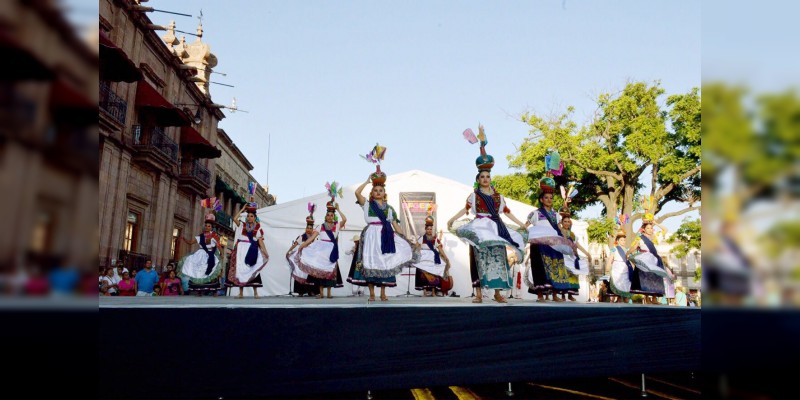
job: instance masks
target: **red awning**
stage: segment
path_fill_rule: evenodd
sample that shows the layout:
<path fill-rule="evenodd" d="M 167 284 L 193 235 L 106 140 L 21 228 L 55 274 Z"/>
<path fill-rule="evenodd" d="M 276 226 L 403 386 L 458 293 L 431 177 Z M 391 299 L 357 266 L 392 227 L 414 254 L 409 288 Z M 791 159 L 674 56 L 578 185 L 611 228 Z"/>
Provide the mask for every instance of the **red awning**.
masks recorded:
<path fill-rule="evenodd" d="M 3 72 L 0 76 L 0 80 L 7 81 L 30 80 L 51 80 L 55 75 L 53 71 L 43 64 L 39 58 L 23 46 L 6 31 L 0 27 L 0 52 L 3 56 Z"/>
<path fill-rule="evenodd" d="M 77 108 L 92 109 L 96 111 L 98 107 L 97 103 L 92 101 L 67 82 L 62 79 L 57 79 L 51 84 L 50 101 L 50 105 L 60 108 Z"/>
<path fill-rule="evenodd" d="M 49 103 L 56 119 L 62 122 L 69 122 L 80 125 L 86 125 L 98 122 L 98 103 L 92 101 L 87 97 L 63 79 L 59 78 L 52 82 L 50 93 Z"/>
<path fill-rule="evenodd" d="M 116 46 L 103 31 L 99 31 L 100 79 L 117 82 L 123 81 L 131 83 L 142 79 L 142 74 L 135 64 L 122 49 Z"/>
<path fill-rule="evenodd" d="M 155 121 L 161 126 L 186 126 L 190 125 L 190 120 L 183 111 L 177 108 L 169 102 L 145 80 L 140 80 L 137 85 L 136 102 L 136 106 L 154 117 Z"/>
<path fill-rule="evenodd" d="M 197 130 L 190 126 L 185 126 L 181 127 L 180 145 L 183 149 L 192 153 L 197 158 L 217 158 L 221 157 L 221 151 L 214 146 L 197 131 Z"/>

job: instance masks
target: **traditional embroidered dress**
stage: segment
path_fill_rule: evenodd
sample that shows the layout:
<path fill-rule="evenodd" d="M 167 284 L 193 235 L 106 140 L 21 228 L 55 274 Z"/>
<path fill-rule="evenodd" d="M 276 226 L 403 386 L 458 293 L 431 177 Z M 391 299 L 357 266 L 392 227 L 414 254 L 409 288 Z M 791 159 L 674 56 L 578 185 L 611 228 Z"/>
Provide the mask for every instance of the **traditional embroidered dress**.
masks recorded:
<path fill-rule="evenodd" d="M 529 214 L 528 219 L 530 225 L 528 229 L 530 246 L 530 265 L 526 274 L 526 281 L 529 293 L 534 293 L 538 291 L 577 294 L 577 278 L 571 283 L 572 274 L 567 270 L 564 259 L 564 254 L 573 254 L 572 242 L 565 238 L 558 227 L 558 214 L 554 211 L 547 211 L 543 206 Z"/>
<path fill-rule="evenodd" d="M 310 237 L 305 232 L 303 234 L 297 237 L 293 243 L 295 247 L 286 258 L 290 268 L 291 274 L 294 280 L 294 292 L 301 296 L 306 294 L 309 295 L 315 295 L 318 291 L 313 283 L 308 282 L 308 274 L 299 269 L 295 261 L 295 257 L 298 252 L 298 246 Z"/>
<path fill-rule="evenodd" d="M 414 264 L 416 268 L 415 283 L 415 289 L 420 290 L 426 290 L 441 289 L 446 266 L 446 262 L 441 257 L 440 251 L 442 244 L 437 238 L 423 235 L 417 239 L 417 243 L 420 244 L 420 253 L 419 262 Z"/>
<path fill-rule="evenodd" d="M 259 247 L 258 240 L 264 236 L 263 230 L 259 223 L 249 224 L 245 222 L 237 230 L 238 233 L 234 250 L 231 259 L 231 263 L 228 274 L 227 285 L 232 286 L 262 286 L 260 274 L 261 270 L 266 266 L 268 259 Z"/>
<path fill-rule="evenodd" d="M 176 270 L 179 276 L 183 276 L 189 278 L 189 290 L 216 290 L 220 288 L 219 278 L 223 270 L 218 247 L 220 242 L 219 236 L 213 232 L 201 232 L 195 239 L 200 247 L 197 251 L 186 256 L 179 261 Z"/>
<path fill-rule="evenodd" d="M 632 276 L 632 283 L 631 292 L 648 295 L 661 296 L 665 296 L 665 288 L 664 279 L 671 279 L 669 274 L 664 267 L 662 259 L 658 254 L 657 250 L 653 241 L 643 234 L 639 235 L 640 240 L 638 244 L 636 252 L 633 257 L 633 261 L 637 267 L 634 272 L 636 276 Z"/>
<path fill-rule="evenodd" d="M 572 253 L 564 256 L 564 263 L 568 279 L 569 288 L 565 291 L 569 294 L 578 295 L 580 288 L 580 283 L 578 275 L 588 275 L 588 265 L 577 253 L 577 249 Z M 575 234 L 568 230 L 565 238 L 569 240 L 570 242 L 575 243 L 576 239 Z"/>
<path fill-rule="evenodd" d="M 394 232 L 390 221 L 399 222 L 395 210 L 385 202 L 382 208 L 373 199 L 363 205 L 364 216 L 367 226 L 362 232 L 358 254 L 359 260 L 354 271 L 353 282 L 362 281 L 380 286 L 396 287 L 396 276 L 403 268 L 412 264 L 414 255 L 410 242 Z"/>
<path fill-rule="evenodd" d="M 576 275 L 576 280 L 578 275 L 589 275 L 589 267 L 587 261 L 578 255 L 577 256 L 577 252 L 570 254 L 564 254 L 565 265 L 570 273 Z M 575 244 L 576 242 L 576 237 L 574 233 L 568 230 L 569 234 L 565 237 Z"/>
<path fill-rule="evenodd" d="M 347 282 L 357 286 L 368 286 L 366 279 L 361 272 L 359 272 L 356 278 L 356 272 L 361 270 L 360 259 L 361 248 L 360 243 L 362 237 L 368 226 L 367 225 L 358 236 L 358 240 L 354 240 L 354 248 L 352 251 L 352 258 L 350 268 L 348 272 Z"/>
<path fill-rule="evenodd" d="M 626 257 L 624 249 L 620 246 L 616 246 L 614 250 L 611 253 L 612 261 L 610 279 L 611 290 L 616 294 L 622 297 L 631 297 L 631 276 L 633 272 L 632 267 Z"/>
<path fill-rule="evenodd" d="M 336 222 L 328 226 L 325 222 L 317 228 L 319 233 L 316 240 L 303 249 L 296 253 L 294 261 L 300 271 L 305 272 L 308 276 L 308 280 L 316 285 L 327 287 L 342 287 L 341 282 L 341 277 L 338 266 L 339 255 L 337 225 Z"/>
<path fill-rule="evenodd" d="M 456 230 L 455 234 L 475 248 L 476 254 L 476 263 L 480 277 L 481 286 L 491 289 L 510 289 L 513 278 L 509 275 L 508 257 L 506 247 L 517 253 L 519 259 L 523 257 L 524 239 L 518 232 L 508 229 L 500 219 L 500 213 L 508 212 L 503 196 L 495 191 L 491 196 L 485 194 L 476 189 L 467 199 L 466 208 L 475 214 L 476 218 Z"/>

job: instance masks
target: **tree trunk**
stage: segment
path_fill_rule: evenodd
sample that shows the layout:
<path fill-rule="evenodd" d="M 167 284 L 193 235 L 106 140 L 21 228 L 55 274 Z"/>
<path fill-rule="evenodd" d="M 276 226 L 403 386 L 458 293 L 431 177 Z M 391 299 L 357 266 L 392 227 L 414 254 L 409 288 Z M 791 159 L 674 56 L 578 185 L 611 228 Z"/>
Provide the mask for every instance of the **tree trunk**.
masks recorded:
<path fill-rule="evenodd" d="M 610 198 L 606 201 L 604 201 L 604 205 L 606 209 L 606 218 L 614 219 L 617 213 L 617 195 L 614 193 L 610 193 L 608 197 Z M 608 239 L 608 244 L 611 248 L 614 244 L 614 236 L 616 235 L 616 231 L 612 231 Z"/>
<path fill-rule="evenodd" d="M 624 182 L 623 193 L 623 197 L 622 210 L 623 214 L 627 214 L 629 218 L 624 225 L 625 234 L 630 238 L 632 238 L 632 225 L 633 221 L 630 217 L 633 213 L 634 199 L 635 191 L 635 187 Z M 629 238 L 628 243 L 630 244 L 631 240 Z"/>

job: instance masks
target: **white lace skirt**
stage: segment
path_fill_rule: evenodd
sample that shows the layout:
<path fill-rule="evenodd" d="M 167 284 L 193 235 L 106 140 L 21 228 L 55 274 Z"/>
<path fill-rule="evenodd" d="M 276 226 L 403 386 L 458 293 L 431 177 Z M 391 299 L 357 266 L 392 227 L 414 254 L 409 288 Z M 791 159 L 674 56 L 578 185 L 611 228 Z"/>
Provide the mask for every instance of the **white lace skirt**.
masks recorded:
<path fill-rule="evenodd" d="M 434 255 L 433 251 L 425 250 L 427 246 L 426 244 L 422 244 L 423 248 L 420 252 L 420 261 L 412 266 L 415 267 L 438 277 L 443 277 L 446 264 L 444 260 L 440 257 L 440 264 L 436 264 L 434 260 Z"/>
<path fill-rule="evenodd" d="M 455 230 L 455 234 L 469 244 L 477 247 L 486 248 L 494 246 L 503 245 L 513 249 L 517 252 L 517 256 L 520 260 L 524 258 L 525 239 L 520 233 L 512 229 L 508 229 L 511 239 L 519 246 L 514 246 L 505 239 L 499 236 L 496 223 L 489 218 L 481 217 L 476 217 L 475 219 Z"/>
<path fill-rule="evenodd" d="M 630 295 L 631 283 L 627 263 L 620 261 L 614 261 L 612 264 L 610 282 L 615 293 L 626 297 Z"/>
<path fill-rule="evenodd" d="M 217 272 L 220 268 L 219 258 L 217 257 L 217 253 L 215 250 L 214 257 L 215 263 L 211 274 L 206 275 L 208 255 L 204 250 L 200 249 L 185 257 L 181 271 L 180 273 L 192 279 L 202 279 Z"/>
<path fill-rule="evenodd" d="M 293 278 L 300 283 L 307 284 L 308 274 L 299 269 L 297 264 L 296 257 L 299 248 L 295 247 L 295 249 L 288 254 L 286 258 Z"/>
<path fill-rule="evenodd" d="M 321 240 L 316 240 L 295 254 L 295 263 L 300 271 L 312 276 L 323 279 L 336 279 L 336 271 L 337 261 L 331 262 L 329 259 L 334 246 L 333 242 Z"/>
<path fill-rule="evenodd" d="M 245 260 L 246 256 L 251 244 L 247 241 L 240 240 L 236 247 L 235 266 L 235 279 L 234 283 L 245 284 L 255 278 L 266 265 L 268 261 L 261 249 L 258 249 L 256 263 L 252 266 L 246 265 Z M 257 242 L 254 246 L 258 246 Z"/>
<path fill-rule="evenodd" d="M 656 274 L 660 277 L 667 279 L 671 282 L 672 278 L 663 268 L 659 267 L 657 257 L 653 254 L 649 252 L 643 252 L 636 255 L 633 259 L 634 263 L 638 269 L 639 268 L 644 271 Z"/>
<path fill-rule="evenodd" d="M 574 275 L 589 275 L 589 266 L 587 260 L 583 258 L 578 259 L 578 265 L 581 269 L 576 269 L 575 264 L 576 258 L 573 253 L 569 255 L 564 255 L 564 260 L 566 268 Z"/>
<path fill-rule="evenodd" d="M 395 253 L 391 253 L 383 254 L 381 250 L 381 239 L 382 225 L 368 225 L 363 235 L 363 239 L 361 245 L 363 275 L 367 277 L 380 278 L 385 278 L 397 275 L 401 271 L 403 267 L 411 265 L 415 261 L 411 243 L 399 234 L 394 233 Z"/>
<path fill-rule="evenodd" d="M 543 224 L 532 225 L 528 227 L 528 242 L 535 245 L 545 245 L 550 247 L 566 256 L 574 256 L 574 244 L 568 239 L 559 235 L 549 224 Z"/>

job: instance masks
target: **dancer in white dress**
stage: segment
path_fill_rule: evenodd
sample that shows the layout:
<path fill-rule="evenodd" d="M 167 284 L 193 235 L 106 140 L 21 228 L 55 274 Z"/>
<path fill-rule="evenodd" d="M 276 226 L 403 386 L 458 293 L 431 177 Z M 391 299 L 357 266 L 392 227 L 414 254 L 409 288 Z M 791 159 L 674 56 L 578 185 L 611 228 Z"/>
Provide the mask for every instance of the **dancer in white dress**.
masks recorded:
<path fill-rule="evenodd" d="M 579 276 L 589 274 L 589 266 L 592 262 L 592 258 L 588 251 L 581 246 L 578 242 L 575 235 L 571 230 L 572 224 L 571 213 L 568 208 L 562 208 L 560 214 L 562 218 L 559 225 L 565 238 L 569 240 L 573 243 L 575 247 L 572 254 L 564 255 L 564 262 L 569 276 L 568 280 L 571 288 L 566 292 L 569 301 L 577 301 L 574 297 L 580 290 L 580 281 Z M 578 251 L 584 252 L 586 259 L 579 256 Z M 562 300 L 565 298 L 562 292 Z"/>
<path fill-rule="evenodd" d="M 664 266 L 663 261 L 655 246 L 659 243 L 653 228 L 656 223 L 651 214 L 647 214 L 650 218 L 643 219 L 643 224 L 640 230 L 640 234 L 635 237 L 631 247 L 634 252 L 633 261 L 636 268 L 635 272 L 636 276 L 632 278 L 632 285 L 631 292 L 641 294 L 645 296 L 645 303 L 654 304 L 659 304 L 657 298 L 665 295 L 666 291 L 665 280 L 671 281 L 671 276 Z M 660 224 L 658 224 L 661 230 L 661 233 L 665 238 L 667 230 Z"/>
<path fill-rule="evenodd" d="M 338 234 L 345 226 L 347 219 L 339 208 L 339 204 L 332 200 L 327 203 L 325 221 L 302 243 L 298 247 L 298 251 L 294 257 L 294 261 L 299 270 L 307 274 L 309 280 L 319 287 L 317 298 L 323 298 L 323 288 L 327 288 L 327 298 L 332 298 L 331 287 L 341 287 L 342 282 L 338 264 L 339 257 Z M 337 211 L 342 220 L 337 222 Z"/>
<path fill-rule="evenodd" d="M 624 231 L 621 231 L 616 234 L 615 241 L 615 248 L 611 253 L 611 257 L 608 258 L 607 267 L 610 267 L 611 274 L 610 279 L 610 289 L 625 302 L 631 297 L 631 275 L 633 272 L 633 268 L 631 264 L 628 260 L 628 253 L 625 249 L 627 238 Z"/>
<path fill-rule="evenodd" d="M 494 164 L 494 158 L 486 153 L 485 147 L 488 142 L 481 125 L 477 139 L 473 134 L 467 139 L 472 143 L 480 142 L 480 156 L 475 160 L 478 171 L 475 180 L 478 187 L 467 197 L 466 206 L 449 220 L 447 226 L 449 230 L 474 248 L 480 285 L 476 287 L 476 296 L 473 302 L 482 303 L 482 287 L 495 290 L 494 299 L 500 303 L 508 302 L 500 291 L 510 289 L 513 280 L 509 273 L 508 257 L 505 248 L 510 249 L 516 253 L 517 259 L 522 259 L 526 239 L 518 232 L 507 228 L 499 216 L 503 214 L 521 227 L 525 225 L 516 218 L 506 206 L 504 198 L 493 188 L 491 180 L 491 169 Z M 473 220 L 453 231 L 452 227 L 455 221 L 471 211 L 476 216 Z M 473 132 L 468 129 L 464 137 Z"/>
<path fill-rule="evenodd" d="M 224 246 L 221 243 L 220 238 L 213 230 L 213 224 L 215 221 L 215 216 L 212 212 L 205 216 L 204 230 L 190 241 L 182 237 L 181 239 L 190 246 L 196 243 L 200 245 L 200 249 L 184 257 L 178 264 L 176 272 L 180 275 L 189 279 L 189 290 L 199 294 L 205 291 L 217 291 L 220 287 L 219 277 L 224 269 L 220 260 L 220 249 L 224 250 Z"/>
<path fill-rule="evenodd" d="M 553 301 L 559 302 L 564 300 L 557 295 L 568 293 L 570 289 L 569 273 L 564 263 L 564 256 L 574 252 L 574 244 L 564 237 L 559 226 L 559 215 L 553 208 L 553 203 L 555 188 L 555 181 L 550 177 L 546 177 L 540 180 L 539 208 L 531 212 L 528 216 L 526 226 L 528 230 L 529 245 L 529 264 L 526 268 L 526 282 L 528 286 L 528 292 L 537 295 L 537 302 L 545 302 L 549 294 L 553 293 Z"/>
<path fill-rule="evenodd" d="M 396 287 L 396 276 L 403 268 L 412 264 L 419 255 L 413 251 L 411 242 L 403 236 L 396 211 L 388 204 L 385 190 L 386 174 L 381 171 L 379 161 L 383 159 L 386 148 L 376 145 L 370 154 L 370 158 L 376 165 L 376 172 L 370 175 L 355 191 L 357 202 L 362 208 L 367 226 L 362 232 L 362 236 L 359 245 L 358 260 L 354 274 L 353 281 L 366 281 L 370 292 L 369 301 L 375 301 L 375 285 L 380 287 L 380 301 L 388 301 L 385 291 L 385 287 Z M 362 194 L 362 190 L 371 182 L 372 187 L 368 200 Z"/>
<path fill-rule="evenodd" d="M 257 288 L 262 285 L 260 274 L 261 270 L 265 267 L 269 259 L 268 253 L 264 243 L 264 232 L 256 217 L 257 205 L 251 196 L 251 202 L 244 205 L 235 215 L 239 215 L 243 211 L 247 212 L 246 222 L 242 224 L 238 219 L 233 219 L 237 229 L 237 235 L 234 250 L 232 255 L 228 274 L 227 285 L 239 287 L 239 294 L 237 298 L 243 298 L 243 288 L 247 286 L 253 287 L 255 298 L 259 298 Z"/>
<path fill-rule="evenodd" d="M 304 295 L 315 296 L 318 291 L 314 284 L 308 281 L 308 274 L 299 269 L 295 261 L 295 256 L 298 250 L 298 246 L 314 234 L 314 220 L 313 215 L 316 205 L 312 203 L 308 204 L 309 216 L 306 217 L 306 227 L 304 233 L 300 235 L 293 241 L 292 245 L 286 254 L 286 257 L 294 283 L 294 291 L 300 298 Z"/>
<path fill-rule="evenodd" d="M 423 291 L 423 297 L 435 296 L 437 290 L 441 292 L 442 286 L 442 281 L 449 275 L 450 263 L 448 258 L 444 251 L 441 240 L 437 238 L 434 232 L 434 219 L 429 214 L 425 221 L 425 234 L 421 236 L 417 239 L 416 246 L 420 253 L 420 257 L 419 262 L 414 264 L 417 270 L 415 277 L 415 289 Z"/>

